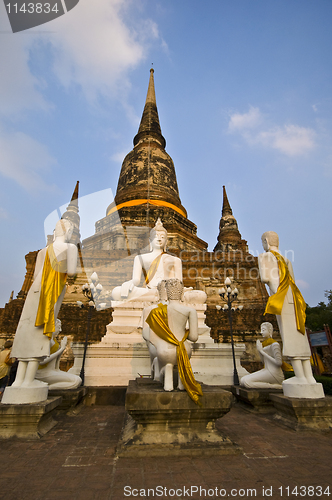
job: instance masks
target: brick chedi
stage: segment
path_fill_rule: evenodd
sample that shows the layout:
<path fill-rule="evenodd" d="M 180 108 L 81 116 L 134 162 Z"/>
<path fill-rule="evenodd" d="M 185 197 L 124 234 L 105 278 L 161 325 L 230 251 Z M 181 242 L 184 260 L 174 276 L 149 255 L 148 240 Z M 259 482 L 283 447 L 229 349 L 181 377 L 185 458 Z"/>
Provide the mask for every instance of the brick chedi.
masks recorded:
<path fill-rule="evenodd" d="M 240 250 L 246 253 L 248 250 L 246 241 L 242 239 L 240 232 L 239 233 L 237 222 L 233 214 L 226 192 L 225 186 L 223 186 L 223 199 L 222 216 L 220 220 L 219 229 L 218 242 L 214 248 L 214 252 L 221 250 L 226 252 L 232 250 Z"/>
<path fill-rule="evenodd" d="M 187 218 L 187 212 L 181 203 L 173 160 L 165 150 L 166 142 L 162 135 L 156 101 L 154 82 L 154 70 L 151 68 L 147 96 L 138 132 L 133 141 L 134 147 L 124 159 L 119 178 L 115 199 L 107 208 L 106 217 L 96 222 L 96 234 L 83 242 L 85 249 L 113 249 L 136 250 L 141 249 L 147 245 L 148 241 L 149 228 L 153 227 L 159 216 L 168 232 L 168 250 L 207 250 L 207 243 L 197 237 L 197 226 Z"/>
<path fill-rule="evenodd" d="M 197 237 L 197 226 L 187 218 L 187 212 L 180 199 L 174 163 L 165 149 L 167 143 L 161 132 L 155 94 L 154 71 L 150 69 L 150 77 L 146 100 L 138 132 L 134 139 L 134 146 L 123 161 L 114 201 L 107 207 L 105 217 L 95 223 L 95 234 L 83 240 L 77 277 L 68 283 L 67 291 L 59 316 L 63 324 L 63 333 L 73 335 L 75 341 L 84 341 L 87 311 L 76 307 L 76 300 L 85 301 L 82 295 L 81 286 L 93 272 L 97 272 L 104 289 L 109 290 L 131 278 L 133 260 L 136 253 L 148 251 L 148 234 L 159 216 L 168 233 L 167 250 L 182 259 L 184 286 L 206 291 L 207 297 L 206 323 L 210 326 L 212 337 L 221 342 L 230 342 L 229 326 L 227 316 L 216 309 L 216 305 L 222 305 L 217 289 L 222 287 L 227 276 L 231 277 L 239 292 L 238 305 L 243 305 L 243 311 L 234 315 L 233 329 L 235 340 L 247 343 L 247 366 L 257 369 L 255 362 L 254 346 L 262 321 L 276 321 L 271 315 L 263 316 L 268 295 L 259 275 L 257 258 L 249 253 L 246 241 L 242 239 L 224 187 L 222 212 L 216 246 L 212 252 L 207 252 L 207 243 Z M 22 308 L 22 300 L 16 299 L 7 304 L 5 310 L 0 310 L 0 337 L 13 335 L 19 316 L 15 311 Z M 112 308 L 101 311 L 95 311 L 91 324 L 90 342 L 97 342 L 101 340 L 111 319 Z M 36 251 L 27 255 L 27 273 L 19 298 L 24 299 L 31 284 Z M 79 225 L 77 198 L 78 192 L 74 192 L 72 200 L 67 209 L 67 215 L 74 223 Z M 74 234 L 79 236 L 79 226 Z"/>

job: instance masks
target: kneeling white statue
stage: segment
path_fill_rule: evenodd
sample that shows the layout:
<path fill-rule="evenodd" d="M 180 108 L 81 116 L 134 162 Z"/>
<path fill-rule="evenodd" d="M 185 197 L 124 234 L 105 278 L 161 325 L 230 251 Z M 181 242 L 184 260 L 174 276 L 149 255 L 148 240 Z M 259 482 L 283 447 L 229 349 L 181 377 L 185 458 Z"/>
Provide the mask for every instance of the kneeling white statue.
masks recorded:
<path fill-rule="evenodd" d="M 62 389 L 74 389 L 80 386 L 82 382 L 81 378 L 77 375 L 60 370 L 60 358 L 67 345 L 67 337 L 63 338 L 60 346 L 55 338 L 61 331 L 61 321 L 57 318 L 55 330 L 52 336 L 51 343 L 50 356 L 48 357 L 40 363 L 36 375 L 36 379 L 37 379 L 48 384 L 49 390 Z"/>
<path fill-rule="evenodd" d="M 199 405 L 199 396 L 203 394 L 200 385 L 196 381 L 193 374 L 189 359 L 192 351 L 191 342 L 196 342 L 198 338 L 198 323 L 196 310 L 191 307 L 185 306 L 181 303 L 181 299 L 183 292 L 183 285 L 181 281 L 177 279 L 171 279 L 166 281 L 166 288 L 168 301 L 168 305 L 160 304 L 149 313 L 146 322 L 150 327 L 149 341 L 155 346 L 160 370 L 160 374 L 164 381 L 164 391 L 173 391 L 173 367 L 177 364 L 179 377 L 178 384 L 178 390 L 186 390 L 191 399 Z M 189 330 L 186 330 L 187 321 L 189 324 Z"/>
<path fill-rule="evenodd" d="M 281 348 L 278 342 L 272 338 L 273 332 L 273 325 L 268 322 L 261 323 L 261 333 L 264 338 L 264 341 L 257 340 L 256 345 L 257 349 L 264 364 L 264 368 L 256 372 L 254 372 L 241 378 L 240 385 L 246 388 L 255 388 L 282 389 L 282 383 L 284 379 L 284 375 L 281 367 L 283 363 L 282 360 Z"/>

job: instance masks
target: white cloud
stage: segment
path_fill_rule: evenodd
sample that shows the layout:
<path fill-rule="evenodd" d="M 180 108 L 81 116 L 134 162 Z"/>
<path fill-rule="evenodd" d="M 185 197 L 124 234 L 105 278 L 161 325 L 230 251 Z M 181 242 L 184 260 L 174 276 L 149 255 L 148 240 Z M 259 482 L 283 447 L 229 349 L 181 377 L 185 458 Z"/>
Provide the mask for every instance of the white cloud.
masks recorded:
<path fill-rule="evenodd" d="M 11 28 L 5 10 L 4 4 L 0 2 L 0 58 L 1 62 L 0 83 L 0 94 L 2 97 L 0 111 L 0 115 L 13 118 L 17 118 L 23 111 L 34 109 L 48 110 L 49 105 L 41 94 L 40 90 L 43 83 L 38 81 L 36 77 L 32 75 L 29 66 L 29 52 L 35 41 L 36 36 L 31 33 L 27 36 L 10 33 Z"/>
<path fill-rule="evenodd" d="M 282 126 L 272 125 L 264 118 L 259 108 L 250 107 L 249 112 L 243 114 L 235 113 L 230 116 L 228 127 L 228 132 L 240 134 L 245 141 L 251 146 L 261 146 L 267 148 L 274 149 L 285 155 L 292 157 L 305 155 L 316 147 L 316 133 L 312 128 L 308 128 L 293 124 L 287 124 Z"/>
<path fill-rule="evenodd" d="M 229 125 L 229 131 L 232 132 L 241 131 L 249 129 L 255 128 L 261 123 L 263 118 L 259 109 L 254 107 L 250 106 L 249 112 L 243 114 L 235 113 L 230 116 Z"/>
<path fill-rule="evenodd" d="M 147 54 L 150 42 L 159 38 L 158 27 L 152 20 L 136 18 L 134 29 L 129 26 L 130 10 L 134 5 L 132 1 L 124 0 L 81 0 L 75 8 L 67 14 L 52 22 L 55 31 L 48 36 L 53 48 L 54 60 L 54 71 L 61 84 L 67 88 L 74 86 L 81 88 L 86 98 L 92 103 L 100 95 L 108 97 L 123 95 L 123 91 L 130 87 L 127 75 L 128 71 L 134 68 L 143 61 Z"/>
<path fill-rule="evenodd" d="M 28 190 L 33 191 L 41 189 L 50 189 L 43 180 L 43 174 L 49 170 L 52 166 L 56 164 L 56 160 L 51 156 L 44 145 L 35 140 L 31 137 L 21 132 L 7 133 L 2 132 L 0 135 L 0 174 L 15 181 L 21 186 Z"/>
<path fill-rule="evenodd" d="M 40 34 L 40 28 L 13 35 L 5 10 L 4 4 L 0 1 L 0 34 L 1 38 L 0 49 L 1 70 L 0 79 L 0 94 L 7 97 L 2 102 L 0 114 L 12 117 L 27 109 L 49 109 L 51 103 L 47 102 L 41 93 L 48 83 L 34 75 L 29 66 L 30 56 L 52 47 L 53 69 L 57 78 L 65 88 L 76 87 L 81 88 L 85 97 L 93 103 L 99 95 L 116 98 L 125 102 L 125 94 L 130 86 L 128 72 L 138 66 L 146 57 L 152 42 L 159 41 L 161 47 L 165 50 L 165 41 L 160 37 L 157 24 L 153 20 L 140 17 L 135 9 L 140 0 L 81 0 L 74 9 L 48 24 L 44 33 Z"/>
<path fill-rule="evenodd" d="M 48 152 L 47 147 L 26 134 L 19 131 L 19 120 L 26 117 L 27 112 L 38 111 L 46 112 L 52 108 L 53 104 L 45 99 L 43 92 L 49 84 L 50 75 L 41 76 L 38 72 L 38 64 L 32 69 L 32 62 L 40 57 L 50 56 L 56 78 L 67 90 L 80 89 L 89 102 L 95 104 L 99 97 L 110 98 L 115 97 L 121 102 L 129 120 L 136 123 L 139 119 L 127 102 L 126 96 L 130 85 L 128 73 L 145 59 L 152 41 L 159 40 L 160 45 L 164 43 L 159 35 L 158 26 L 151 19 L 147 19 L 136 10 L 140 0 L 81 0 L 77 6 L 66 14 L 48 24 L 44 29 L 29 30 L 20 34 L 12 34 L 4 5 L 0 0 L 0 58 L 1 62 L 0 83 L 0 94 L 4 96 L 0 110 L 0 174 L 15 181 L 23 187 L 30 189 L 47 188 L 43 179 L 44 173 L 57 162 Z M 11 120 L 11 133 L 5 132 Z M 16 131 L 12 128 L 15 122 Z"/>
<path fill-rule="evenodd" d="M 279 150 L 282 153 L 289 156 L 300 156 L 309 152 L 315 148 L 315 140 L 316 134 L 313 129 L 302 127 L 295 125 L 285 125 L 282 127 L 277 127 L 274 129 L 266 131 L 261 131 L 256 138 L 258 143 L 262 144 L 264 146 Z"/>

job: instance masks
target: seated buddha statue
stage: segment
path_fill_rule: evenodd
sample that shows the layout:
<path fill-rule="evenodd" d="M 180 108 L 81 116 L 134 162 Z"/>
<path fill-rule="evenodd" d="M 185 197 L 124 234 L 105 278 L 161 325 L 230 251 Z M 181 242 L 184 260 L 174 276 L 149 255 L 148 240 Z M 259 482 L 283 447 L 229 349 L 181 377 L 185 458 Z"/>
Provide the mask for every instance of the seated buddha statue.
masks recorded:
<path fill-rule="evenodd" d="M 135 256 L 133 267 L 132 279 L 123 283 L 122 285 L 114 288 L 112 292 L 112 299 L 117 301 L 132 300 L 149 301 L 153 302 L 158 301 L 159 295 L 158 296 L 157 286 L 160 281 L 169 279 L 176 278 L 182 281 L 182 264 L 181 259 L 166 252 L 167 237 L 167 233 L 159 217 L 154 227 L 150 232 L 149 242 L 151 251 Z M 144 282 L 143 286 L 139 286 L 142 278 L 142 273 L 144 277 Z"/>

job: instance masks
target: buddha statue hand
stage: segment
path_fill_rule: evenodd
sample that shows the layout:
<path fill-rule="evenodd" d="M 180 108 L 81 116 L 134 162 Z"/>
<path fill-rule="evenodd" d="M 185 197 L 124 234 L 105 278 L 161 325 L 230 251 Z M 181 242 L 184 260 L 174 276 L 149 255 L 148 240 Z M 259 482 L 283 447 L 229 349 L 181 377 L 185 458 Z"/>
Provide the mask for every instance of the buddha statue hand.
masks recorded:
<path fill-rule="evenodd" d="M 123 283 L 121 287 L 121 297 L 123 298 L 127 298 L 129 294 L 133 289 L 134 288 L 134 284 L 132 280 L 130 280 L 128 281 Z"/>
<path fill-rule="evenodd" d="M 263 347 L 262 348 L 262 343 L 258 338 L 256 342 L 256 347 L 259 352 L 262 351 Z"/>

